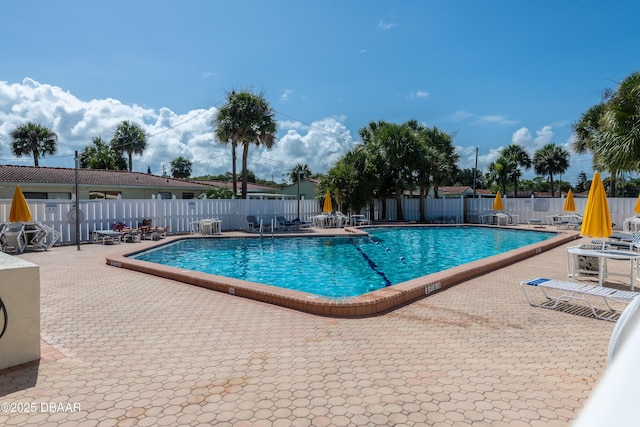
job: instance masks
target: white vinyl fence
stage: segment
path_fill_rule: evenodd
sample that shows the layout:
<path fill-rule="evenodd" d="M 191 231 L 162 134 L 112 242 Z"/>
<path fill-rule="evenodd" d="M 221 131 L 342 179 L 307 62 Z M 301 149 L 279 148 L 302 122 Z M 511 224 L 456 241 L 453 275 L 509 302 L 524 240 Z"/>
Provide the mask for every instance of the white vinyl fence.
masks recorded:
<path fill-rule="evenodd" d="M 504 208 L 502 212 L 512 215 L 518 215 L 518 221 L 525 224 L 531 219 L 539 219 L 543 223 L 549 222 L 551 216 L 564 214 L 568 213 L 563 211 L 565 198 L 509 198 L 503 197 Z M 634 215 L 634 209 L 637 199 L 635 198 L 609 198 L 608 201 L 611 218 L 614 228 L 618 230 L 622 229 L 624 220 Z M 474 199 L 466 199 L 465 218 L 465 222 L 474 223 L 479 223 L 482 215 L 493 213 L 493 198 L 476 198 Z M 583 214 L 587 203 L 587 198 L 574 198 L 576 209 L 576 213 Z"/>
<path fill-rule="evenodd" d="M 267 226 L 280 214 L 290 221 L 298 216 L 298 200 L 226 199 L 205 200 L 195 199 L 188 200 L 170 199 L 117 199 L 112 200 L 83 200 L 79 201 L 80 213 L 80 241 L 89 241 L 93 230 L 109 230 L 115 222 L 122 222 L 135 229 L 144 218 L 152 218 L 152 226 L 169 226 L 170 233 L 188 233 L 192 222 L 208 218 L 220 218 L 223 230 L 247 230 L 246 215 L 254 215 Z M 493 212 L 493 198 L 462 198 L 432 199 L 425 199 L 425 214 L 427 221 L 434 223 L 479 223 L 481 216 Z M 62 233 L 61 243 L 75 243 L 75 202 L 67 200 L 29 200 L 28 202 L 34 221 L 39 221 Z M 529 199 L 515 199 L 505 198 L 503 213 L 518 215 L 520 223 L 527 223 L 529 219 L 536 218 L 546 223 L 550 216 L 563 213 L 564 199 L 535 198 Z M 632 216 L 636 198 L 611 198 L 609 204 L 614 228 L 621 229 L 624 219 Z M 300 218 L 304 221 L 310 221 L 312 216 L 320 214 L 322 207 L 317 200 L 300 200 Z M 381 202 L 375 201 L 373 220 L 396 221 L 396 199 L 389 199 L 386 203 L 386 218 L 381 217 Z M 419 199 L 402 199 L 404 221 L 419 221 Z M 8 222 L 11 200 L 0 200 L 0 222 Z M 583 213 L 587 198 L 575 198 L 577 213 Z M 363 209 L 360 213 L 368 217 L 369 209 Z"/>
<path fill-rule="evenodd" d="M 295 200 L 213 199 L 192 199 L 188 200 L 170 199 L 117 199 L 113 200 L 83 200 L 79 201 L 80 217 L 80 241 L 87 241 L 91 239 L 91 235 L 94 230 L 109 230 L 116 222 L 121 222 L 134 229 L 146 218 L 152 219 L 152 226 L 169 227 L 170 233 L 185 233 L 190 231 L 191 223 L 202 219 L 217 218 L 221 220 L 222 230 L 241 230 L 247 228 L 246 216 L 254 215 L 267 226 L 278 216 L 282 215 L 292 221 L 297 215 L 299 203 Z M 60 243 L 75 243 L 76 225 L 76 216 L 75 201 L 65 200 L 28 200 L 33 220 L 41 222 L 60 232 L 62 236 Z M 322 212 L 317 200 L 300 200 L 300 218 L 304 221 Z M 8 222 L 11 200 L 0 200 L 0 222 Z"/>

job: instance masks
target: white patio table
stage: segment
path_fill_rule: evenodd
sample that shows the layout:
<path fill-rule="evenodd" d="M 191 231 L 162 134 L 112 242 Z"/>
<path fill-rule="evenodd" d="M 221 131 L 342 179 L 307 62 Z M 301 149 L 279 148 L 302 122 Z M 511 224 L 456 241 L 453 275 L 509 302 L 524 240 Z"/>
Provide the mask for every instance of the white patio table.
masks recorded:
<path fill-rule="evenodd" d="M 582 248 L 577 246 L 567 248 L 568 266 L 568 272 L 573 281 L 580 272 L 584 273 L 584 270 L 580 270 L 579 265 L 578 256 L 598 258 L 598 271 L 599 285 L 602 286 L 607 276 L 616 276 L 629 278 L 630 282 L 630 290 L 634 290 L 635 278 L 638 278 L 638 266 L 640 259 L 640 253 L 636 252 L 620 250 L 601 250 Z M 607 269 L 607 260 L 616 260 L 629 261 L 629 274 L 609 272 Z"/>

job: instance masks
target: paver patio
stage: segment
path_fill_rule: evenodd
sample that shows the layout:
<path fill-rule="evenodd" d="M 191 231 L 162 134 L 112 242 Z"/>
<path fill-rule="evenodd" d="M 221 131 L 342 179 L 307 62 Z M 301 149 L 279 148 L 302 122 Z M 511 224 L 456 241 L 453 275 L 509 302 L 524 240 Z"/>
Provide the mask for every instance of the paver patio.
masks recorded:
<path fill-rule="evenodd" d="M 123 250 L 122 246 L 87 245 L 78 252 L 74 246 L 52 248 L 49 252 L 24 254 L 20 257 L 40 265 L 43 356 L 40 362 L 0 372 L 0 404 L 37 403 L 34 413 L 0 412 L 0 425 L 86 426 L 217 425 L 250 426 L 430 425 L 485 426 L 566 425 L 575 419 L 606 367 L 606 351 L 614 323 L 592 319 L 583 309 L 574 313 L 530 307 L 525 301 L 518 282 L 541 275 L 566 280 L 566 245 L 464 283 L 388 313 L 374 317 L 351 319 L 320 317 L 105 265 L 105 255 Z M 52 412 L 49 402 L 72 404 Z M 131 244 L 132 249 L 153 243 Z"/>

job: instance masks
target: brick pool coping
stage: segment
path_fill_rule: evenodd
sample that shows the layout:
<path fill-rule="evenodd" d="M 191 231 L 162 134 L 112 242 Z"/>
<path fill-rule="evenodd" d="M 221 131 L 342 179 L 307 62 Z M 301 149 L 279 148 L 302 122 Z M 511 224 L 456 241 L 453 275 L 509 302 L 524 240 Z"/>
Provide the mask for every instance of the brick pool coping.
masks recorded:
<path fill-rule="evenodd" d="M 534 256 L 581 237 L 577 231 L 557 231 L 557 236 L 538 243 L 472 262 L 354 297 L 330 298 L 314 294 L 221 276 L 157 264 L 128 257 L 177 240 L 211 238 L 258 238 L 258 236 L 244 235 L 190 236 L 186 235 L 170 237 L 166 240 L 139 250 L 129 250 L 107 256 L 106 263 L 111 266 L 128 269 L 240 297 L 251 299 L 316 315 L 339 317 L 360 317 L 376 315 L 387 312 L 474 278 Z M 314 238 L 321 235 L 296 234 L 277 235 L 273 238 L 304 236 Z M 364 235 L 368 234 L 354 228 L 346 228 L 347 235 Z M 334 236 L 344 237 L 345 233 Z"/>

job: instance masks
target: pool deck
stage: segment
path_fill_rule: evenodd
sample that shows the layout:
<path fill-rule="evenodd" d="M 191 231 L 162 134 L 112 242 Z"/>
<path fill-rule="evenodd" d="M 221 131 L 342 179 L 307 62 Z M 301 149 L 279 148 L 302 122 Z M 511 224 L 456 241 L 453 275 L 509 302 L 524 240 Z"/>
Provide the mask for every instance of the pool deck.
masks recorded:
<path fill-rule="evenodd" d="M 588 310 L 570 305 L 551 311 L 527 305 L 518 282 L 539 276 L 567 280 L 566 247 L 589 241 L 578 239 L 519 262 L 473 278 L 409 304 L 375 316 L 348 318 L 319 316 L 107 265 L 105 259 L 129 249 L 149 247 L 156 242 L 123 244 L 56 247 L 47 252 L 23 254 L 19 257 L 40 265 L 42 360 L 0 372 L 0 408 L 13 403 L 36 404 L 36 413 L 0 412 L 0 425 L 85 426 L 218 425 L 240 426 L 445 425 L 468 426 L 565 426 L 575 419 L 606 367 L 607 344 L 615 323 L 595 320 Z M 51 411 L 51 402 L 71 405 Z"/>

